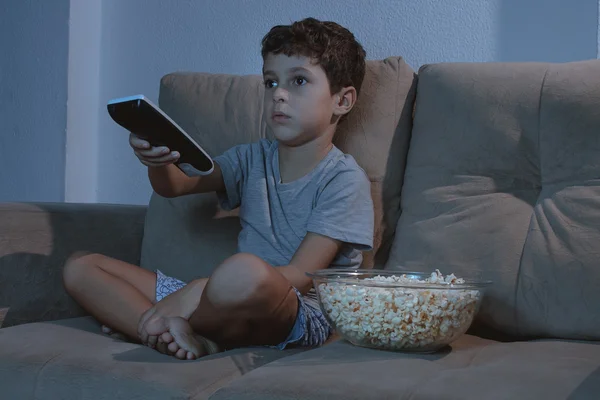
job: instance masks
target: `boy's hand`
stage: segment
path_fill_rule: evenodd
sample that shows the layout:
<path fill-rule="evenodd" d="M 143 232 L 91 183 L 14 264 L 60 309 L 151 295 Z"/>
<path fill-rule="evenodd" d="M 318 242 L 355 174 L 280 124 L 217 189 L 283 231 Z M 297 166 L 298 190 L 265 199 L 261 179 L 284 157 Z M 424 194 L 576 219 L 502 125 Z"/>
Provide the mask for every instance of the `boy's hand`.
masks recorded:
<path fill-rule="evenodd" d="M 180 156 L 178 152 L 172 151 L 165 146 L 156 147 L 151 146 L 149 142 L 130 132 L 129 143 L 133 150 L 135 155 L 137 156 L 141 163 L 149 167 L 156 167 L 165 166 L 173 163 L 178 160 Z"/>
<path fill-rule="evenodd" d="M 166 318 L 175 317 L 184 317 L 185 312 L 182 300 L 182 293 L 177 291 L 164 298 L 149 309 L 142 315 L 138 324 L 138 335 L 142 343 L 151 347 L 155 347 L 157 337 L 167 331 Z"/>
<path fill-rule="evenodd" d="M 180 317 L 188 320 L 197 307 L 200 301 L 201 293 L 205 284 L 204 280 L 198 280 L 191 283 L 164 298 L 149 309 L 142 315 L 138 324 L 138 336 L 143 344 L 155 348 L 158 336 L 167 331 L 166 319 L 173 317 Z"/>

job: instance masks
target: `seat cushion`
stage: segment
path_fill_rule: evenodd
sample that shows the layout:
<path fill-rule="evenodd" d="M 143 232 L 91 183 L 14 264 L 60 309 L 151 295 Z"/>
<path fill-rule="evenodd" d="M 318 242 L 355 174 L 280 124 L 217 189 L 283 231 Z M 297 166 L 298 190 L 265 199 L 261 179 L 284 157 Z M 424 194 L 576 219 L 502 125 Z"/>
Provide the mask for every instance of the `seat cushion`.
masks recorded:
<path fill-rule="evenodd" d="M 383 60 L 369 60 L 358 100 L 355 107 L 344 121 L 340 122 L 334 141 L 341 150 L 352 155 L 371 179 L 371 191 L 375 206 L 375 250 L 382 242 L 391 243 L 391 235 L 398 218 L 401 187 L 412 122 L 412 112 L 416 85 L 414 72 L 401 57 L 391 57 Z M 216 156 L 235 145 L 273 137 L 262 116 L 262 102 L 264 87 L 261 76 L 253 75 L 243 76 L 201 73 L 172 73 L 161 80 L 159 103 L 162 109 L 199 142 L 211 156 Z M 191 195 L 173 199 L 166 199 L 153 193 L 149 205 L 142 248 L 141 265 L 148 269 L 157 269 L 186 281 L 198 277 L 207 277 L 217 265 L 236 251 L 240 224 L 235 212 L 225 213 L 219 210 L 215 194 Z M 374 264 L 374 251 L 364 254 L 364 266 L 369 267 Z M 393 228 L 384 233 L 385 226 Z"/>
<path fill-rule="evenodd" d="M 194 361 L 181 361 L 143 346 L 118 340 L 100 333 L 100 326 L 91 316 L 52 322 L 25 324 L 0 330 L 0 398 L 25 400 L 34 399 L 204 399 L 221 386 L 260 366 L 282 357 L 294 354 L 299 350 L 280 351 L 266 348 L 242 349 L 214 355 Z"/>
<path fill-rule="evenodd" d="M 449 347 L 438 353 L 425 355 L 396 353 L 356 347 L 342 341 L 317 349 L 276 361 L 253 371 L 221 388 L 212 396 L 211 400 L 236 399 L 240 400 L 301 399 L 350 399 L 445 400 L 517 399 L 572 400 L 595 399 L 600 390 L 600 344 L 553 341 L 501 343 L 465 335 Z"/>
<path fill-rule="evenodd" d="M 600 340 L 600 253 L 597 249 L 600 240 L 600 59 L 562 64 L 532 63 L 458 63 L 428 65 L 420 69 L 415 119 L 402 194 L 402 211 L 387 268 L 431 271 L 436 268 L 463 276 L 476 275 L 494 281 L 484 299 L 477 323 L 518 338 L 552 338 Z"/>

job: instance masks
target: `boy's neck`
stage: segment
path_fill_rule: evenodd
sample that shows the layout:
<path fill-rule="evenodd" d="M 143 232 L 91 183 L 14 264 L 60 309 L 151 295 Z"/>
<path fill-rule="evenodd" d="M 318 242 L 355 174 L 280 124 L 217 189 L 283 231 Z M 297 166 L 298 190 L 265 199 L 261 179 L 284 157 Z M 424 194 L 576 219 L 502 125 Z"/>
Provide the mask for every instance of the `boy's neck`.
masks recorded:
<path fill-rule="evenodd" d="M 324 135 L 311 141 L 299 146 L 287 146 L 280 142 L 278 143 L 279 159 L 279 170 L 282 183 L 288 183 L 304 176 L 314 169 L 319 163 L 326 156 L 333 146 L 330 135 Z"/>

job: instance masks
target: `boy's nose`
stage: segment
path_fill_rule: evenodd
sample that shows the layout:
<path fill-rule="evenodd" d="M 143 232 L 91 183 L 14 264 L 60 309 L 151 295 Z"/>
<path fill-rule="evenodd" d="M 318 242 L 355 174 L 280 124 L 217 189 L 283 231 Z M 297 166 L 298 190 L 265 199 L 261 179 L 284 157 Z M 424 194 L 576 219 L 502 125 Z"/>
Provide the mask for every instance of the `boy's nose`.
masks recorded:
<path fill-rule="evenodd" d="M 273 96 L 273 100 L 274 102 L 278 102 L 287 101 L 288 96 L 286 90 L 279 88 L 277 88 L 274 92 Z"/>

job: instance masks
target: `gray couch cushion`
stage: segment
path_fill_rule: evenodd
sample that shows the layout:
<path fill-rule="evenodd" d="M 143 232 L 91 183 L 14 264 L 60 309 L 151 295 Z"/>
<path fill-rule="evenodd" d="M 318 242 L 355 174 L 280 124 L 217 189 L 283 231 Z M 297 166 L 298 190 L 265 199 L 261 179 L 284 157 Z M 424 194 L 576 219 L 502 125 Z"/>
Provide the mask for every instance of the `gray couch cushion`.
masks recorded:
<path fill-rule="evenodd" d="M 554 341 L 501 343 L 464 335 L 448 349 L 437 354 L 424 355 L 395 353 L 355 347 L 342 340 L 325 347 L 282 359 L 255 370 L 224 387 L 211 396 L 211 400 L 237 399 L 242 400 L 299 399 L 344 399 L 444 400 L 517 399 L 572 400 L 596 399 L 600 389 L 600 345 Z"/>
<path fill-rule="evenodd" d="M 90 317 L 51 322 L 27 324 L 9 328 L 0 329 L 0 398 L 25 400 L 62 399 L 205 399 L 219 387 L 251 370 L 277 359 L 299 352 L 290 350 L 282 351 L 263 348 L 237 350 L 215 355 L 194 361 L 181 361 L 143 346 L 114 339 L 100 333 L 100 325 Z"/>
<path fill-rule="evenodd" d="M 376 250 L 383 239 L 389 245 L 399 212 L 399 200 L 412 120 L 412 112 L 415 93 L 415 73 L 400 56 L 382 60 L 367 61 L 367 71 L 356 106 L 338 128 L 334 143 L 343 151 L 352 154 L 366 171 L 372 183 L 372 193 L 376 209 L 375 246 Z M 173 73 L 161 80 L 159 105 L 214 157 L 234 145 L 273 136 L 262 118 L 262 100 L 264 88 L 261 77 L 256 75 L 242 76 L 200 73 Z M 214 194 L 194 195 L 173 199 L 165 199 L 153 193 L 148 211 L 143 244 L 141 264 L 148 269 L 157 269 L 184 280 L 209 276 L 215 266 L 235 252 L 239 223 L 235 214 L 224 214 L 219 210 Z M 363 265 L 370 268 L 374 262 L 374 253 L 367 253 Z M 384 235 L 384 227 L 390 227 Z"/>
<path fill-rule="evenodd" d="M 31 322 L 77 317 L 88 314 L 63 289 L 62 269 L 68 257 L 77 251 L 97 252 L 135 264 L 139 263 L 143 229 L 146 207 L 121 205 L 56 203 L 0 203 L 0 307 L 11 306 L 4 322 L 3 327 Z"/>
<path fill-rule="evenodd" d="M 578 339 L 600 339 L 600 254 L 597 250 L 600 235 L 600 60 L 564 64 L 480 64 L 476 63 L 427 65 L 420 70 L 414 127 L 402 195 L 402 211 L 387 268 L 404 268 L 430 271 L 436 268 L 461 275 L 477 272 L 495 282 L 483 303 L 478 322 L 510 335 L 529 337 L 556 337 Z"/>

